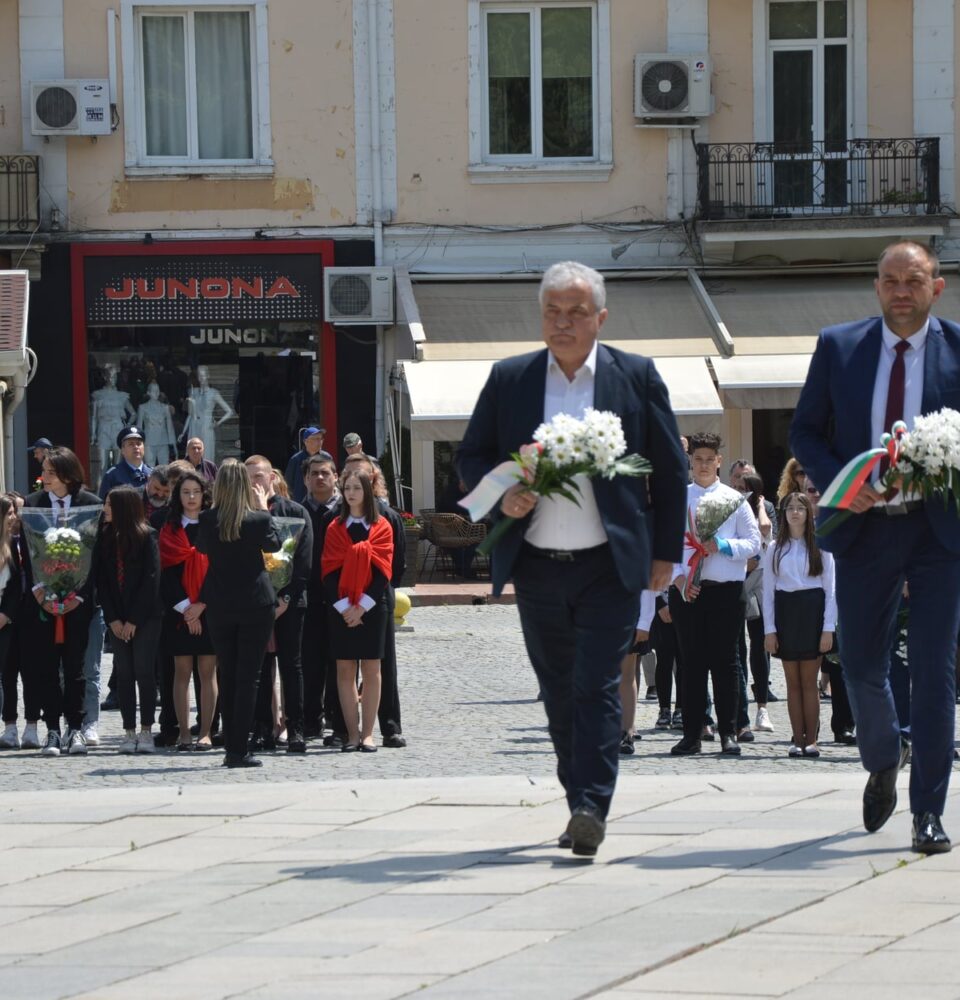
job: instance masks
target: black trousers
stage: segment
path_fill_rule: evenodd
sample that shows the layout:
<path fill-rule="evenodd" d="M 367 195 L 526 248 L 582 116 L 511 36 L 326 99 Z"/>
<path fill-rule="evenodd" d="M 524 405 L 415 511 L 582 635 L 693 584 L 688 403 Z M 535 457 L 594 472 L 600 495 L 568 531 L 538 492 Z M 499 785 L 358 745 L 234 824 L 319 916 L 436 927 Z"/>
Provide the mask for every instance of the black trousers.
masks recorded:
<path fill-rule="evenodd" d="M 43 719 L 49 729 L 59 732 L 61 716 L 65 717 L 68 728 L 77 729 L 82 726 L 84 717 L 83 704 L 85 689 L 83 665 L 88 639 L 92 609 L 89 600 L 63 617 L 65 637 L 64 644 L 55 644 L 55 623 L 51 616 L 44 614 L 45 620 L 41 619 L 41 610 L 34 600 L 35 606 L 23 615 L 27 638 L 38 676 Z M 63 687 L 60 678 L 61 669 L 63 676 Z"/>
<path fill-rule="evenodd" d="M 276 646 L 276 656 L 283 692 L 284 714 L 289 738 L 292 729 L 302 733 L 304 722 L 304 700 L 302 658 L 302 640 L 306 608 L 289 606 L 282 616 L 274 621 L 274 634 Z M 266 655 L 263 659 L 256 711 L 256 721 L 262 725 L 272 726 L 272 657 Z"/>
<path fill-rule="evenodd" d="M 247 752 L 249 734 L 253 726 L 262 661 L 274 622 L 274 609 L 272 605 L 245 609 L 222 608 L 215 609 L 208 605 L 207 616 L 212 643 L 217 657 L 220 682 L 220 703 L 223 722 L 225 752 L 241 756 Z"/>
<path fill-rule="evenodd" d="M 309 592 L 301 639 L 301 665 L 303 685 L 303 714 L 305 727 L 320 729 L 324 716 L 324 702 L 329 654 L 326 605 L 320 592 Z"/>
<path fill-rule="evenodd" d="M 704 585 L 695 601 L 686 603 L 677 589 L 672 586 L 669 593 L 669 604 L 683 658 L 682 693 L 683 705 L 684 737 L 700 740 L 707 706 L 707 676 L 712 678 L 717 723 L 720 735 L 735 735 L 739 693 L 738 641 L 745 617 L 745 604 L 742 581 Z"/>
<path fill-rule="evenodd" d="M 112 637 L 114 671 L 117 682 L 117 691 L 124 730 L 134 729 L 136 725 L 137 696 L 139 693 L 140 722 L 142 726 L 152 726 L 155 720 L 156 702 L 156 651 L 161 629 L 161 619 L 158 617 L 138 627 L 134 639 L 127 643 Z"/>
<path fill-rule="evenodd" d="M 659 615 L 659 610 L 667 603 L 659 596 L 656 601 L 656 610 L 651 627 L 650 642 L 657 655 L 657 661 L 655 679 L 660 710 L 670 710 L 674 676 L 674 663 L 676 671 L 676 696 L 675 709 L 682 712 L 682 662 L 674 624 L 663 622 Z"/>
<path fill-rule="evenodd" d="M 594 808 L 605 818 L 610 806 L 618 772 L 621 708 L 619 696 L 620 661 L 632 646 L 641 597 L 623 588 L 608 546 L 592 549 L 572 562 L 560 562 L 539 556 L 531 546 L 523 546 L 514 569 L 514 580 L 525 645 L 540 684 L 551 739 L 557 756 L 557 772 L 571 810 L 585 806 Z"/>
<path fill-rule="evenodd" d="M 745 631 L 749 636 L 750 643 L 748 655 L 745 633 L 742 629 L 739 641 L 739 648 L 741 663 L 746 664 L 749 656 L 749 667 L 753 680 L 755 700 L 764 704 L 768 701 L 770 668 L 770 658 L 764 647 L 764 626 L 762 614 L 756 618 L 746 620 Z"/>
<path fill-rule="evenodd" d="M 387 608 L 387 618 L 384 651 L 384 655 L 381 661 L 381 696 L 378 712 L 378 721 L 381 734 L 384 738 L 391 735 L 399 735 L 402 731 L 401 723 L 394 620 L 395 594 L 393 587 L 388 585 L 386 592 Z"/>
<path fill-rule="evenodd" d="M 21 604 L 20 616 L 0 632 L 0 636 L 7 632 L 7 646 L 6 655 L 2 657 L 2 684 L 3 704 L 2 719 L 4 723 L 16 722 L 18 718 L 18 675 L 22 683 L 24 707 L 24 717 L 27 722 L 37 722 L 41 715 L 41 700 L 39 680 L 32 650 L 24 642 L 26 631 L 22 618 L 25 613 L 29 614 L 31 609 Z M 32 594 L 29 599 L 35 603 Z"/>

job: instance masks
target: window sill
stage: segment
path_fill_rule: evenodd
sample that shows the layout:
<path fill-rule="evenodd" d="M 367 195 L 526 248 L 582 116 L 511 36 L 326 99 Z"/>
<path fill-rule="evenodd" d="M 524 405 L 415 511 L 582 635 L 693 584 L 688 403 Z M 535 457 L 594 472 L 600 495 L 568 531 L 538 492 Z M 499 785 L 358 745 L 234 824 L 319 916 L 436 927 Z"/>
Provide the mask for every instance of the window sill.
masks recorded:
<path fill-rule="evenodd" d="M 274 176 L 275 170 L 272 160 L 258 163 L 244 164 L 212 164 L 186 163 L 178 165 L 125 165 L 125 174 L 128 178 L 167 179 L 192 177 L 215 178 L 233 177 L 238 178 L 261 178 Z"/>
<path fill-rule="evenodd" d="M 469 164 L 467 170 L 471 183 L 479 184 L 492 183 L 594 182 L 604 182 L 608 180 L 613 169 L 613 162 L 563 163 L 553 164 L 541 162 L 532 164 Z"/>

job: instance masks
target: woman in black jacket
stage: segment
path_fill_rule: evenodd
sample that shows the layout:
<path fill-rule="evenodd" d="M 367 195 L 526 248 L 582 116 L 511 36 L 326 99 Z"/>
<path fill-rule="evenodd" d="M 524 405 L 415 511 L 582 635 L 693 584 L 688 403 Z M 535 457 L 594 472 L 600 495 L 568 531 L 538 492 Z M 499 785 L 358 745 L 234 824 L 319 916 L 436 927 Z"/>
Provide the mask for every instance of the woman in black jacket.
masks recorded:
<path fill-rule="evenodd" d="M 249 753 L 248 741 L 254 718 L 261 664 L 274 626 L 276 596 L 264 566 L 263 551 L 278 551 L 282 545 L 272 518 L 267 509 L 267 497 L 262 487 L 252 487 L 246 468 L 232 459 L 221 464 L 213 488 L 213 508 L 200 514 L 196 548 L 207 555 L 209 564 L 200 595 L 205 607 L 219 668 L 221 707 L 224 723 L 225 767 L 254 767 L 263 763 Z"/>
<path fill-rule="evenodd" d="M 161 624 L 159 551 L 156 532 L 147 522 L 140 493 L 128 485 L 111 489 L 104 502 L 104 522 L 97 565 L 96 585 L 105 620 L 112 636 L 113 659 L 117 682 L 117 690 L 125 736 L 119 747 L 119 753 L 153 753 L 155 749 L 152 727 L 155 720 L 156 696 L 155 659 Z M 140 732 L 136 731 L 137 688 L 139 692 Z"/>
<path fill-rule="evenodd" d="M 16 508 L 13 498 L 3 494 L 0 498 L 0 665 L 5 666 L 10 647 L 14 620 L 18 615 L 22 594 L 21 577 L 19 563 L 13 556 L 11 544 L 12 528 L 17 523 Z M 14 685 L 13 694 L 12 719 L 16 720 L 16 687 Z M 5 708 L 3 690 L 0 688 L 0 709 Z M 16 722 L 13 721 L 13 735 L 16 736 Z M 8 746 L 20 745 L 18 739 L 15 744 L 9 742 Z M 6 710 L 3 714 L 4 719 L 9 718 Z"/>

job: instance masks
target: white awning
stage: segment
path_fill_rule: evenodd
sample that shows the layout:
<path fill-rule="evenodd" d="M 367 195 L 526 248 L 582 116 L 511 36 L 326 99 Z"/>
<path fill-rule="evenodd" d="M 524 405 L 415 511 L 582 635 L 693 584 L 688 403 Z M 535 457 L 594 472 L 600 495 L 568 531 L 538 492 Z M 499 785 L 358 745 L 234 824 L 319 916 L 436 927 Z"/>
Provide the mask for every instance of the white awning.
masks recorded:
<path fill-rule="evenodd" d="M 423 441 L 458 441 L 462 439 L 479 395 L 489 375 L 493 360 L 468 360 L 464 361 L 404 361 L 402 367 L 410 401 L 411 432 L 414 438 Z M 698 430 L 719 430 L 723 409 L 705 361 L 702 357 L 655 358 L 655 363 L 670 392 L 671 402 L 682 432 L 688 433 Z"/>
<path fill-rule="evenodd" d="M 801 389 L 805 381 L 811 358 L 810 353 L 775 355 L 746 355 L 723 359 L 718 357 L 712 361 L 719 387 L 728 406 L 743 409 L 791 409 L 796 406 Z"/>

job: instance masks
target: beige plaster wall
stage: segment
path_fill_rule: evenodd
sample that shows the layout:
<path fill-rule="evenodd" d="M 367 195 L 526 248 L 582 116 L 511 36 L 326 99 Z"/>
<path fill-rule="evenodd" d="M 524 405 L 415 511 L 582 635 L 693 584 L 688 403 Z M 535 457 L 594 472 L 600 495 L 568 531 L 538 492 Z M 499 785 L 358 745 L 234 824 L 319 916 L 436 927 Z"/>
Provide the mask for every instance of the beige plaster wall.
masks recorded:
<path fill-rule="evenodd" d="M 269 61 L 274 177 L 250 179 L 206 178 L 147 179 L 124 176 L 122 84 L 123 68 L 118 23 L 118 82 L 121 128 L 109 138 L 68 140 L 70 224 L 75 229 L 198 229 L 222 227 L 347 225 L 355 222 L 352 9 L 350 1 L 276 0 L 269 5 Z M 106 8 L 120 6 L 113 0 L 75 0 L 65 5 L 66 76 L 107 77 Z"/>
<path fill-rule="evenodd" d="M 636 51 L 663 51 L 666 41 L 666 5 L 664 1 L 611 3 L 611 71 L 614 169 L 607 182 L 476 184 L 469 179 L 467 4 L 461 0 L 396 0 L 396 80 L 398 128 L 398 223 L 528 225 L 600 220 L 624 222 L 664 217 L 666 180 L 666 130 L 635 129 L 633 114 L 633 56 Z"/>
<path fill-rule="evenodd" d="M 18 6 L 17 0 L 0 0 L 0 155 L 22 152 L 21 114 L 20 95 L 19 33 Z"/>
<path fill-rule="evenodd" d="M 870 0 L 868 7 L 868 122 L 870 137 L 887 138 L 913 135 L 913 5 L 902 0 Z"/>
<path fill-rule="evenodd" d="M 753 108 L 754 92 L 752 76 L 753 56 L 753 17 L 752 4 L 743 0 L 711 0 L 709 7 L 709 28 L 710 48 L 713 64 L 713 92 L 715 100 L 715 113 L 709 120 L 710 142 L 749 142 L 753 140 Z"/>

